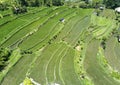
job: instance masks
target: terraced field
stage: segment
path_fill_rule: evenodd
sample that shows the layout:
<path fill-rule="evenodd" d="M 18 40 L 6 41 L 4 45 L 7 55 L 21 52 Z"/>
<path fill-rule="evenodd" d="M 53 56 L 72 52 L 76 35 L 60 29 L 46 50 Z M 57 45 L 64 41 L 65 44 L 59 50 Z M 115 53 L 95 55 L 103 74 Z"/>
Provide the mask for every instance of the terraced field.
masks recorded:
<path fill-rule="evenodd" d="M 119 51 L 120 49 L 120 45 L 117 38 L 113 32 L 114 30 L 119 31 L 117 21 L 113 18 L 109 17 L 103 13 L 102 16 L 96 16 L 93 9 L 69 8 L 64 6 L 60 7 L 53 7 L 29 8 L 30 11 L 27 13 L 19 15 L 15 15 L 9 16 L 9 14 L 0 19 L 0 48 L 8 48 L 13 51 L 8 61 L 8 64 L 3 71 L 0 72 L 0 85 L 21 85 L 27 77 L 32 83 L 40 83 L 34 85 L 120 85 L 120 76 L 112 73 L 120 74 L 120 55 Z M 7 12 L 10 11 L 6 11 L 3 15 Z M 63 21 L 60 20 L 63 19 Z M 114 11 L 109 11 L 112 12 Z"/>
<path fill-rule="evenodd" d="M 105 56 L 106 56 L 109 63 L 113 69 L 120 72 L 120 71 L 119 62 L 120 64 L 119 57 L 120 59 L 119 55 L 120 55 L 119 53 L 120 45 L 115 37 L 113 37 L 107 41 L 107 44 L 105 52 Z"/>

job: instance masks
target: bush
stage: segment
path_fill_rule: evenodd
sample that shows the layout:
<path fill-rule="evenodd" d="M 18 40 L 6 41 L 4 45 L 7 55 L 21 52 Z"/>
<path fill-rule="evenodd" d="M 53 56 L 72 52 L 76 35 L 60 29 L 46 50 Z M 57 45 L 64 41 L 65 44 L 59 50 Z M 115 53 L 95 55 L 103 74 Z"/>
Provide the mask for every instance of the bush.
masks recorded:
<path fill-rule="evenodd" d="M 120 6 L 120 0 L 105 0 L 104 3 L 105 4 L 107 8 L 113 8 L 113 9 Z"/>
<path fill-rule="evenodd" d="M 102 48 L 105 50 L 106 46 L 106 42 L 107 38 L 105 37 L 103 37 L 101 43 Z"/>
<path fill-rule="evenodd" d="M 23 85 L 34 85 L 31 80 L 30 80 L 27 76 L 23 82 Z"/>
<path fill-rule="evenodd" d="M 6 3 L 0 3 L 0 10 L 2 11 L 7 10 L 9 5 Z"/>
<path fill-rule="evenodd" d="M 5 48 L 1 48 L 0 51 L 0 71 L 2 71 L 7 64 L 7 60 L 8 61 L 11 54 L 11 51 L 9 49 Z"/>
<path fill-rule="evenodd" d="M 72 8 L 77 8 L 77 6 L 75 5 L 73 5 Z"/>
<path fill-rule="evenodd" d="M 60 6 L 64 5 L 64 3 L 59 1 L 54 1 L 53 4 L 55 6 Z"/>
<path fill-rule="evenodd" d="M 79 8 L 87 8 L 88 6 L 89 5 L 84 2 L 82 2 L 79 4 Z"/>
<path fill-rule="evenodd" d="M 13 7 L 12 10 L 13 14 L 19 14 L 27 12 L 27 8 L 25 6 L 21 7 L 22 6 L 16 6 L 18 7 Z"/>

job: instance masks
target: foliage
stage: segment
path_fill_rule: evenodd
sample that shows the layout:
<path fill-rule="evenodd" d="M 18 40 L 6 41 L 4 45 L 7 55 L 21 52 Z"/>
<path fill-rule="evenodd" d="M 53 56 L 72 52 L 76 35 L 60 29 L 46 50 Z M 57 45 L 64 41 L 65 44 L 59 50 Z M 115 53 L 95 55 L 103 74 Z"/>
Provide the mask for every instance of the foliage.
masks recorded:
<path fill-rule="evenodd" d="M 22 57 L 20 53 L 21 52 L 19 48 L 12 50 L 10 57 L 9 55 L 9 60 L 7 61 L 8 63 L 6 67 L 5 66 L 5 70 L 4 68 L 0 73 L 0 84 L 1 82 L 4 77 L 13 66 L 13 65 L 17 64 L 15 63 L 19 61 L 18 60 Z"/>
<path fill-rule="evenodd" d="M 31 7 L 40 6 L 44 6 L 42 5 L 50 6 L 54 5 L 57 6 L 65 4 L 63 2 L 63 0 L 19 0 L 20 4 L 26 6 L 33 6 Z"/>
<path fill-rule="evenodd" d="M 86 2 L 86 4 L 90 5 L 89 6 L 89 7 L 98 8 L 101 3 L 102 5 L 103 0 L 82 0 Z"/>
<path fill-rule="evenodd" d="M 50 7 L 50 6 L 54 5 L 55 6 L 59 6 L 64 5 L 64 0 L 10 0 L 8 1 L 0 2 L 0 10 L 4 10 L 3 11 L 9 8 L 12 8 L 12 10 L 14 14 L 18 14 L 27 12 L 27 8 L 25 7 L 33 7 L 46 6 Z"/>
<path fill-rule="evenodd" d="M 23 85 L 33 85 L 32 81 L 27 77 L 27 79 L 26 77 L 23 83 Z"/>
<path fill-rule="evenodd" d="M 103 0 L 93 0 L 92 4 L 93 6 L 94 7 L 100 6 L 98 5 L 101 4 Z"/>
<path fill-rule="evenodd" d="M 2 11 L 7 10 L 9 5 L 6 3 L 0 3 L 0 10 Z"/>
<path fill-rule="evenodd" d="M 101 45 L 104 50 L 106 47 L 106 40 L 107 40 L 104 36 L 102 39 Z"/>
<path fill-rule="evenodd" d="M 115 78 L 120 80 L 120 73 L 116 71 L 112 71 L 111 76 Z"/>
<path fill-rule="evenodd" d="M 59 80 L 63 80 L 61 82 L 65 83 L 65 85 L 82 85 L 81 82 L 85 82 L 85 85 L 89 85 L 89 80 L 85 74 L 86 73 L 82 73 L 83 69 L 90 77 L 92 80 L 93 78 L 92 84 L 94 81 L 96 85 L 103 85 L 105 80 L 105 85 L 111 85 L 115 82 L 111 78 L 113 77 L 108 77 L 107 73 L 105 73 L 106 71 L 101 68 L 101 64 L 104 62 L 106 66 L 106 62 L 104 59 L 100 59 L 103 61 L 99 63 L 97 57 L 100 57 L 105 54 L 100 53 L 99 52 L 100 56 L 97 56 L 98 51 L 99 43 L 103 44 L 103 48 L 105 48 L 106 44 L 106 37 L 102 37 L 103 41 L 102 42 L 98 40 L 98 41 L 94 40 L 90 42 L 90 39 L 91 41 L 93 36 L 92 34 L 97 34 L 96 37 L 102 36 L 105 34 L 103 33 L 108 34 L 107 32 L 109 31 L 112 24 L 111 19 L 110 21 L 107 19 L 99 16 L 99 17 L 95 15 L 94 17 L 88 16 L 92 14 L 93 14 L 93 9 L 79 9 L 65 8 L 61 8 L 61 12 L 57 6 L 57 10 L 51 10 L 54 12 L 48 12 L 48 15 L 43 11 L 32 14 L 27 13 L 27 16 L 25 15 L 19 17 L 15 20 L 10 22 L 15 22 L 13 23 L 8 23 L 11 25 L 5 24 L 6 28 L 5 30 L 9 31 L 8 34 L 10 33 L 9 29 L 9 26 L 14 24 L 15 27 L 11 27 L 11 31 L 14 28 L 19 29 L 19 31 L 17 31 L 11 35 L 11 37 L 5 42 L 10 42 L 7 46 L 14 47 L 9 45 L 19 45 L 15 43 L 20 40 L 19 47 L 24 50 L 25 49 L 24 53 L 23 57 L 19 57 L 15 55 L 9 58 L 10 63 L 16 62 L 15 63 L 9 66 L 8 64 L 5 70 L 11 66 L 11 68 L 7 71 L 3 81 L 1 85 L 7 85 L 5 84 L 15 85 L 20 82 L 21 84 L 21 80 L 24 80 L 23 84 L 26 85 L 33 85 L 30 78 L 25 78 L 26 73 L 27 73 L 36 80 L 44 85 L 46 85 L 42 83 L 46 83 L 46 79 L 51 83 L 55 78 Z M 32 21 L 32 17 L 33 19 L 35 15 L 40 20 L 36 20 L 29 24 L 28 23 L 23 27 L 20 20 Z M 44 46 L 45 47 L 42 52 L 39 56 L 35 57 L 34 52 L 35 52 L 37 48 L 38 50 Z M 78 54 L 74 53 L 75 49 L 72 48 L 77 44 L 81 44 L 80 47 L 81 49 Z M 80 69 L 81 75 L 77 74 L 74 70 L 81 68 L 77 66 L 84 66 L 82 65 L 86 65 Z M 78 59 L 75 60 L 78 61 L 76 68 L 75 69 L 74 56 L 78 56 Z M 89 32 L 87 31 L 91 24 L 91 21 L 93 25 L 94 26 L 90 27 L 94 29 Z M 58 22 L 60 18 L 65 18 L 65 23 Z M 34 32 L 30 36 L 26 36 L 29 32 Z M 113 82 L 112 84 L 109 83 L 109 79 Z M 53 37 L 52 43 L 48 41 L 52 39 Z M 16 26 L 20 26 L 22 28 L 17 28 Z M 54 43 L 55 42 L 53 41 L 57 39 L 59 40 Z M 110 23 L 110 27 L 106 26 Z M 7 47 L 6 45 L 2 45 L 3 47 Z M 49 3 L 45 5 L 49 6 Z M 52 44 L 48 45 L 48 42 Z M 88 38 L 89 33 L 91 34 Z M 115 85 L 120 85 L 118 84 L 115 83 Z M 27 50 L 26 49 L 30 49 L 30 50 L 25 51 Z M 9 78 L 12 76 L 14 78 Z M 40 26 L 40 30 L 38 30 L 39 28 Z M 13 59 L 18 58 L 15 60 Z M 31 53 L 30 51 L 32 49 Z M 45 8 L 48 9 L 50 8 Z M 83 44 L 80 43 L 82 42 Z M 90 83 L 91 85 L 91 80 Z M 13 83 L 15 84 L 10 84 Z"/>
<path fill-rule="evenodd" d="M 21 0 L 19 1 L 22 6 L 40 6 L 40 4 L 39 0 Z"/>
<path fill-rule="evenodd" d="M 88 6 L 85 2 L 81 2 L 79 5 L 80 8 L 87 8 Z"/>
<path fill-rule="evenodd" d="M 3 1 L 5 2 L 0 3 L 0 10 L 4 10 L 8 8 L 10 4 L 11 5 L 14 5 L 16 3 L 22 6 L 26 6 L 35 7 L 46 5 L 44 6 L 52 6 L 52 5 L 56 6 L 60 6 L 65 4 L 69 5 L 67 4 L 71 5 L 76 2 L 78 3 L 82 3 L 80 5 L 80 7 L 84 8 L 88 7 L 92 7 L 96 8 L 100 6 L 102 4 L 106 5 L 107 8 L 114 8 L 120 6 L 120 0 L 74 0 L 76 1 L 70 0 L 12 0 L 14 1 L 10 0 L 8 4 L 8 1 Z"/>
<path fill-rule="evenodd" d="M 7 62 L 9 58 L 9 57 L 11 54 L 10 50 L 6 48 L 1 48 L 0 51 L 0 72 L 3 68 L 4 70 L 4 68 L 7 64 Z"/>
<path fill-rule="evenodd" d="M 13 14 L 19 14 L 27 12 L 27 8 L 24 6 L 20 7 L 22 6 L 14 6 L 12 9 Z"/>
<path fill-rule="evenodd" d="M 105 5 L 106 5 L 107 8 L 115 8 L 119 6 L 120 6 L 120 0 L 103 0 Z"/>
<path fill-rule="evenodd" d="M 63 3 L 62 0 L 53 0 L 53 5 L 58 6 L 65 4 Z"/>

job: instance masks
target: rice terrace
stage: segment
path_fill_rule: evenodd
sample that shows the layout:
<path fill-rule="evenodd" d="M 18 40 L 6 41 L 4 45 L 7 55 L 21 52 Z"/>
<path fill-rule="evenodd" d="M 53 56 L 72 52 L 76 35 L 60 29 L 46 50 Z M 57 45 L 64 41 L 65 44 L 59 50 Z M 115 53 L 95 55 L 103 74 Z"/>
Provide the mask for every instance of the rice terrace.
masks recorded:
<path fill-rule="evenodd" d="M 0 85 L 120 85 L 120 0 L 0 0 Z"/>

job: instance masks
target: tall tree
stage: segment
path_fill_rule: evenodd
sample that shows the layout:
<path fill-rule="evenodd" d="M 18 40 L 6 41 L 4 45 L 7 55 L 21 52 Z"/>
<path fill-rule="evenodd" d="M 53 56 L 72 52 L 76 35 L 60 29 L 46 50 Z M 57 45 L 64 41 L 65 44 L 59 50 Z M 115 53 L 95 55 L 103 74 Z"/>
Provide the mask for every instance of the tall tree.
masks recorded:
<path fill-rule="evenodd" d="M 11 54 L 10 50 L 6 48 L 1 48 L 0 51 L 0 72 L 7 64 L 7 60 L 8 62 L 9 57 Z"/>
<path fill-rule="evenodd" d="M 65 0 L 53 0 L 53 5 L 58 6 L 65 4 L 62 2 Z"/>
<path fill-rule="evenodd" d="M 120 6 L 120 0 L 104 0 L 104 4 L 105 4 L 107 8 L 115 8 Z"/>

